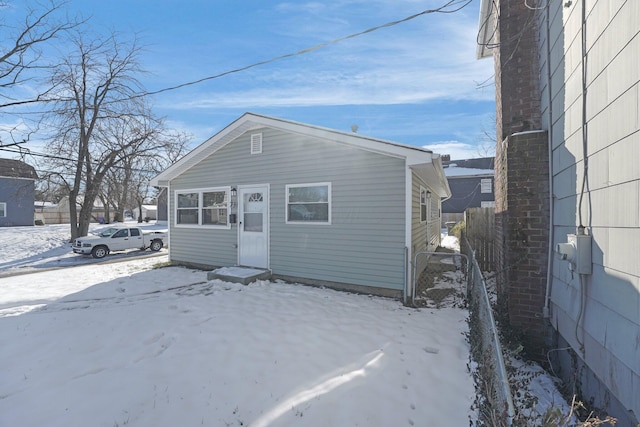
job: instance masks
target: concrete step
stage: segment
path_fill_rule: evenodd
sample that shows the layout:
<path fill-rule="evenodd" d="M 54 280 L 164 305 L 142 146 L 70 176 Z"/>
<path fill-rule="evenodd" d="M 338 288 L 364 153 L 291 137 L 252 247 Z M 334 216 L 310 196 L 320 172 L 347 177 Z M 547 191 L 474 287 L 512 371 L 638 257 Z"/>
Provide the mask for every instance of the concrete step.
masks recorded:
<path fill-rule="evenodd" d="M 245 267 L 223 267 L 207 273 L 207 280 L 214 280 L 216 279 L 228 282 L 245 284 L 246 285 L 258 280 L 267 280 L 271 278 L 271 271 L 269 270 L 260 269 Z"/>

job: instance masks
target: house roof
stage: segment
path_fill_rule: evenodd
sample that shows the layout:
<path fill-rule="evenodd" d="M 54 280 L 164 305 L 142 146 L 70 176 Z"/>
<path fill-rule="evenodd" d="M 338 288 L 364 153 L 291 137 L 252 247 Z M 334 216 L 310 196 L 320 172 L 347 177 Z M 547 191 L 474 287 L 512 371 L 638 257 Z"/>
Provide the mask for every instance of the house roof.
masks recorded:
<path fill-rule="evenodd" d="M 0 177 L 21 178 L 34 180 L 38 178 L 37 174 L 34 168 L 26 163 L 18 160 L 0 158 Z"/>
<path fill-rule="evenodd" d="M 407 165 L 427 182 L 433 185 L 433 190 L 442 197 L 450 197 L 451 193 L 442 168 L 442 163 L 440 155 L 422 148 L 369 137 L 354 133 L 345 132 L 336 130 L 252 113 L 246 113 L 197 147 L 177 162 L 151 180 L 152 186 L 166 187 L 170 181 L 228 144 L 246 132 L 262 128 L 272 128 L 292 133 L 326 140 L 389 156 L 406 159 Z"/>
<path fill-rule="evenodd" d="M 448 167 L 444 169 L 447 178 L 473 177 L 479 177 L 494 176 L 494 169 L 483 169 L 469 168 L 453 166 L 454 167 Z"/>
<path fill-rule="evenodd" d="M 478 158 L 443 162 L 444 172 L 447 178 L 481 176 L 494 176 L 494 157 L 486 157 L 484 158 Z"/>

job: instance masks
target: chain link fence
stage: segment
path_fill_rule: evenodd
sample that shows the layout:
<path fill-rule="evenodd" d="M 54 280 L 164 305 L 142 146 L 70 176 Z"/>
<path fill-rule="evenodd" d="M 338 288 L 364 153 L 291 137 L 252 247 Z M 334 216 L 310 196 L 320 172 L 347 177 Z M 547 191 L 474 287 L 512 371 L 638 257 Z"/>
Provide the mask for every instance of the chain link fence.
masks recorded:
<path fill-rule="evenodd" d="M 417 307 L 461 307 L 468 306 L 470 314 L 470 341 L 472 356 L 477 365 L 476 375 L 476 385 L 480 391 L 476 404 L 482 425 L 496 427 L 511 426 L 515 415 L 515 411 L 499 338 L 494 319 L 491 304 L 484 277 L 468 240 L 463 236 L 461 240 L 461 253 L 441 248 L 435 252 L 417 252 L 413 260 L 412 304 Z"/>
<path fill-rule="evenodd" d="M 486 425 L 499 427 L 512 425 L 515 415 L 515 410 L 498 334 L 492 311 L 492 306 L 482 272 L 475 258 L 475 253 L 467 238 L 463 236 L 461 240 L 461 251 L 466 254 L 470 260 L 467 294 L 470 316 L 470 340 L 472 355 L 478 366 L 479 384 L 482 389 L 484 401 L 479 403 L 480 416 Z"/>

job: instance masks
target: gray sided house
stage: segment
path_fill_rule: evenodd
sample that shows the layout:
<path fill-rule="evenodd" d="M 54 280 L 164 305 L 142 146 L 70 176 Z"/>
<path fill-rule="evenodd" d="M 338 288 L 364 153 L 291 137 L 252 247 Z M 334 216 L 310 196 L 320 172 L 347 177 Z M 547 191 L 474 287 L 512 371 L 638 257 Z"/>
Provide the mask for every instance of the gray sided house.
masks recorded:
<path fill-rule="evenodd" d="M 423 149 L 338 131 L 250 113 L 246 113 L 152 180 L 152 185 L 167 188 L 170 238 L 170 260 L 174 263 L 208 267 L 244 266 L 270 270 L 275 278 L 392 296 L 410 295 L 411 274 L 410 261 L 414 252 L 435 249 L 440 241 L 440 200 L 451 196 L 439 155 Z"/>
<path fill-rule="evenodd" d="M 640 63 L 640 1 L 634 0 L 529 1 L 525 8 L 522 1 L 482 0 L 478 57 L 493 56 L 496 73 L 497 137 L 496 160 L 496 254 L 498 259 L 497 296 L 506 295 L 509 321 L 534 344 L 529 349 L 554 365 L 554 371 L 566 381 L 566 389 L 576 391 L 578 399 L 618 419 L 617 427 L 636 427 L 640 419 Z"/>
<path fill-rule="evenodd" d="M 462 160 L 443 160 L 444 171 L 451 189 L 452 197 L 442 203 L 442 222 L 458 222 L 464 218 L 464 213 L 468 208 L 485 207 L 491 208 L 495 206 L 494 189 L 494 157 L 490 157 Z"/>
<path fill-rule="evenodd" d="M 9 159 L 0 159 L 0 226 L 29 226 L 34 225 L 34 201 L 35 181 L 37 178 L 36 170 L 31 166 L 21 161 Z"/>

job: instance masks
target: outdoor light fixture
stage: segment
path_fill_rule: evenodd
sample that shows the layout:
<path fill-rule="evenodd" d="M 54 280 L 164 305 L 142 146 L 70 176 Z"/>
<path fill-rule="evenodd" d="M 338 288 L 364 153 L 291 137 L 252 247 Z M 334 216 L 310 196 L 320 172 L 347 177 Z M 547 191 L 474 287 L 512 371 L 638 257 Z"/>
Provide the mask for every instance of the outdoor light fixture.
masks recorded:
<path fill-rule="evenodd" d="M 230 194 L 232 198 L 235 198 L 237 195 L 237 189 L 235 187 L 231 187 Z"/>
<path fill-rule="evenodd" d="M 426 196 L 429 200 L 430 199 L 432 195 L 433 194 L 429 191 L 427 191 Z"/>

